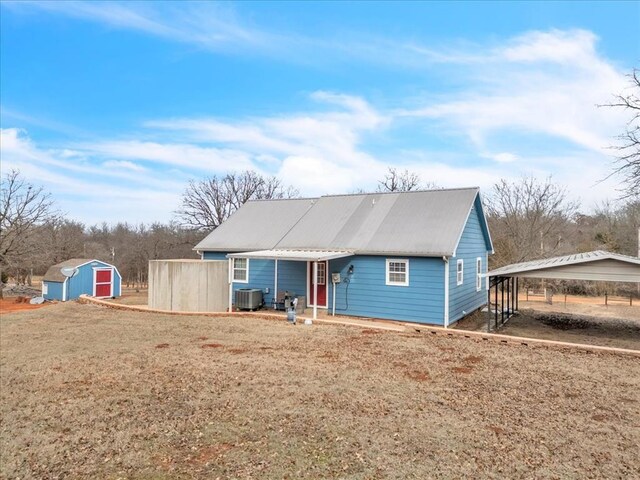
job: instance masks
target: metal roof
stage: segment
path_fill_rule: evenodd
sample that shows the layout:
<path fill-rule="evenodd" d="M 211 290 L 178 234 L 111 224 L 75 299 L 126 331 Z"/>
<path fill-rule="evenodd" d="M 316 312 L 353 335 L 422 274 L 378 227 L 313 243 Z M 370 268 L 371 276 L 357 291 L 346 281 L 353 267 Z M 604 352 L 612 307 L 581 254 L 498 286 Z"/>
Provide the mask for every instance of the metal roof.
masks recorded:
<path fill-rule="evenodd" d="M 309 199 L 272 200 L 251 201 L 247 202 L 224 222 L 194 247 L 195 250 L 218 251 L 238 251 L 270 249 L 275 247 L 280 239 L 287 233 L 312 206 L 317 199 L 311 198 Z"/>
<path fill-rule="evenodd" d="M 260 251 L 248 252 L 232 254 L 228 254 L 227 257 L 232 258 L 269 259 L 304 261 L 324 261 L 351 256 L 353 255 L 353 252 L 344 251 L 296 250 L 264 250 Z"/>
<path fill-rule="evenodd" d="M 76 268 L 82 265 L 95 261 L 94 259 L 83 259 L 78 258 L 74 259 L 71 259 L 61 262 L 50 267 L 45 274 L 42 281 L 58 282 L 63 283 L 67 277 L 65 277 L 61 272 L 61 268 Z"/>
<path fill-rule="evenodd" d="M 509 265 L 488 272 L 486 276 L 492 277 L 496 276 L 515 277 L 544 278 L 630 282 L 640 282 L 640 258 L 599 250 L 590 252 L 580 253 L 564 256 L 536 260 Z"/>
<path fill-rule="evenodd" d="M 210 250 L 239 252 L 250 250 L 311 250 L 348 251 L 357 254 L 386 254 L 424 256 L 450 256 L 454 254 L 468 217 L 478 197 L 479 189 L 475 188 L 444 189 L 424 191 L 323 196 L 317 199 L 265 201 L 250 201 L 194 248 L 198 250 Z"/>

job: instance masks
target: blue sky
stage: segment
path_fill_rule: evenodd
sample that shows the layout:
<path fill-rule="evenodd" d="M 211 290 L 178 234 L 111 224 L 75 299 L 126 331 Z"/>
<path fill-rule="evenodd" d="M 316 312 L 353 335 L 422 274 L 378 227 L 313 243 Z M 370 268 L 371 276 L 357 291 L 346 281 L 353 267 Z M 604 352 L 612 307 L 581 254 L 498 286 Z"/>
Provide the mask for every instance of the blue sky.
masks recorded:
<path fill-rule="evenodd" d="M 616 198 L 617 178 L 600 181 L 610 173 L 613 137 L 624 129 L 626 116 L 610 109 L 596 107 L 627 87 L 624 75 L 640 65 L 640 2 L 633 2 L 297 3 L 1 2 L 0 87 L 2 172 L 16 167 L 32 182 L 46 186 L 69 216 L 86 222 L 169 221 L 189 180 L 248 168 L 275 175 L 307 196 L 374 188 L 389 166 L 417 171 L 424 181 L 448 187 L 477 185 L 488 191 L 499 178 L 552 177 L 588 210 L 606 198 Z"/>

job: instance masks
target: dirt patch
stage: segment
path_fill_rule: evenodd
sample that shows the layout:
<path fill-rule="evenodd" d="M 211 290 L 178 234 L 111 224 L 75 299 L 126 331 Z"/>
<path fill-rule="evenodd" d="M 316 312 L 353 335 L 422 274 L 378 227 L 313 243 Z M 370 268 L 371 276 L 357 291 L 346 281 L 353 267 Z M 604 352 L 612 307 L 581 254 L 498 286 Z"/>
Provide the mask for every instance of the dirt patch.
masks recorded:
<path fill-rule="evenodd" d="M 441 351 L 448 352 L 453 352 L 455 349 L 452 347 L 443 347 L 441 346 L 437 348 Z"/>
<path fill-rule="evenodd" d="M 158 349 L 167 348 L 169 347 L 169 344 L 167 343 L 160 343 L 162 344 L 158 344 L 154 347 Z"/>
<path fill-rule="evenodd" d="M 506 433 L 506 431 L 504 428 L 497 426 L 493 425 L 489 425 L 487 428 L 491 431 L 497 435 L 501 435 Z"/>
<path fill-rule="evenodd" d="M 474 355 L 471 355 L 464 358 L 464 362 L 467 363 L 471 364 L 475 364 L 479 363 L 483 361 L 483 357 Z"/>
<path fill-rule="evenodd" d="M 199 449 L 197 456 L 193 459 L 195 463 L 203 464 L 207 464 L 217 459 L 221 456 L 226 452 L 233 448 L 233 445 L 226 443 L 214 444 L 216 445 L 205 446 Z"/>
<path fill-rule="evenodd" d="M 199 336 L 201 337 L 197 337 L 196 340 L 200 341 L 204 341 L 208 340 L 208 337 L 204 336 Z"/>
<path fill-rule="evenodd" d="M 411 379 L 420 382 L 426 382 L 430 380 L 430 377 L 428 373 L 420 371 L 408 371 L 410 372 L 406 372 L 406 376 Z"/>
<path fill-rule="evenodd" d="M 536 314 L 535 317 L 538 321 L 555 329 L 562 330 L 587 329 L 593 324 L 585 318 L 553 313 L 546 313 L 542 314 Z"/>
<path fill-rule="evenodd" d="M 452 367 L 452 369 L 451 370 L 456 373 L 467 374 L 471 373 L 473 370 L 473 368 L 465 366 L 459 367 L 461 366 L 457 367 Z"/>
<path fill-rule="evenodd" d="M 224 346 L 224 345 L 217 343 L 207 343 L 209 344 L 205 344 L 201 345 L 201 348 L 205 349 L 210 348 L 220 348 Z"/>
<path fill-rule="evenodd" d="M 365 329 L 361 331 L 361 335 L 378 335 L 382 333 L 382 331 L 381 330 L 371 329 Z"/>
<path fill-rule="evenodd" d="M 591 417 L 594 421 L 601 422 L 602 422 L 608 419 L 607 415 L 603 414 L 596 414 Z"/>
<path fill-rule="evenodd" d="M 250 351 L 250 349 L 246 348 L 232 348 L 227 351 L 230 353 L 236 355 L 242 354 L 246 353 Z"/>
<path fill-rule="evenodd" d="M 41 304 L 37 305 L 31 305 L 29 302 L 31 298 L 27 297 L 8 297 L 0 300 L 0 312 L 6 313 L 11 312 L 16 312 L 20 311 L 33 310 L 49 306 L 56 302 L 45 302 Z"/>

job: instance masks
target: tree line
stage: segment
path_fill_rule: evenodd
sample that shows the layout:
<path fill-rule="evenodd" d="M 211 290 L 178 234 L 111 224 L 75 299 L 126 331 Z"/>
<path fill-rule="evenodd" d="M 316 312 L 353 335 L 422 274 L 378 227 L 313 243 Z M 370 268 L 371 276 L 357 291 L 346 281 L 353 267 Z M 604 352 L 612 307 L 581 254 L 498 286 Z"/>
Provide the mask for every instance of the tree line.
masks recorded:
<path fill-rule="evenodd" d="M 127 284 L 146 283 L 148 261 L 154 259 L 195 257 L 192 247 L 209 232 L 217 227 L 248 200 L 294 198 L 300 195 L 295 186 L 286 186 L 276 177 L 263 176 L 254 171 L 234 172 L 190 182 L 183 193 L 181 203 L 171 222 L 133 225 L 125 223 L 95 225 L 89 226 L 69 218 L 57 209 L 54 198 L 41 187 L 33 185 L 16 170 L 2 177 L 0 197 L 0 279 L 3 284 L 10 274 L 18 283 L 29 283 L 31 274 L 42 274 L 51 265 L 73 257 L 94 258 L 115 263 Z M 580 212 L 578 204 L 569 200 L 565 189 L 548 178 L 542 180 L 527 176 L 515 181 L 500 179 L 485 196 L 485 206 L 496 252 L 490 259 L 490 267 L 495 268 L 507 264 L 568 253 L 602 249 L 634 256 L 639 253 L 640 203 L 640 74 L 636 68 L 628 75 L 629 87 L 602 107 L 622 110 L 631 116 L 614 149 L 618 153 L 611 175 L 619 175 L 621 179 L 620 195 L 617 203 L 610 202 L 599 205 L 592 214 Z M 414 172 L 389 168 L 387 174 L 378 182 L 377 191 L 381 192 L 439 188 L 433 181 L 425 182 Z"/>

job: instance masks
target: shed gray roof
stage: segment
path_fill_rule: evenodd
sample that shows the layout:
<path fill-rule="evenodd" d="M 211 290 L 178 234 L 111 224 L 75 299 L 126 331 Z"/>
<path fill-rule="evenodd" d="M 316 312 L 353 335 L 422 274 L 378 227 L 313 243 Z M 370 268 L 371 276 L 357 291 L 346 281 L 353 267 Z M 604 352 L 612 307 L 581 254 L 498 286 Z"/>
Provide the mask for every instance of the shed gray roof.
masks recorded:
<path fill-rule="evenodd" d="M 340 250 L 353 252 L 357 254 L 400 254 L 422 256 L 450 256 L 454 253 L 470 212 L 479 193 L 479 188 L 471 188 L 407 192 L 324 196 L 316 199 L 264 201 L 252 201 L 247 203 L 195 247 L 196 250 L 241 252 L 251 250 Z"/>
<path fill-rule="evenodd" d="M 485 275 L 491 277 L 498 276 L 532 278 L 567 279 L 602 281 L 635 282 L 640 282 L 640 258 L 599 250 L 590 252 L 580 253 L 564 256 L 536 260 L 509 265 L 490 271 Z"/>
<path fill-rule="evenodd" d="M 50 267 L 45 274 L 42 281 L 59 282 L 63 282 L 67 278 L 61 272 L 61 268 L 74 268 L 79 266 L 93 261 L 93 259 L 81 259 L 77 258 L 75 259 L 71 259 L 61 262 Z"/>

